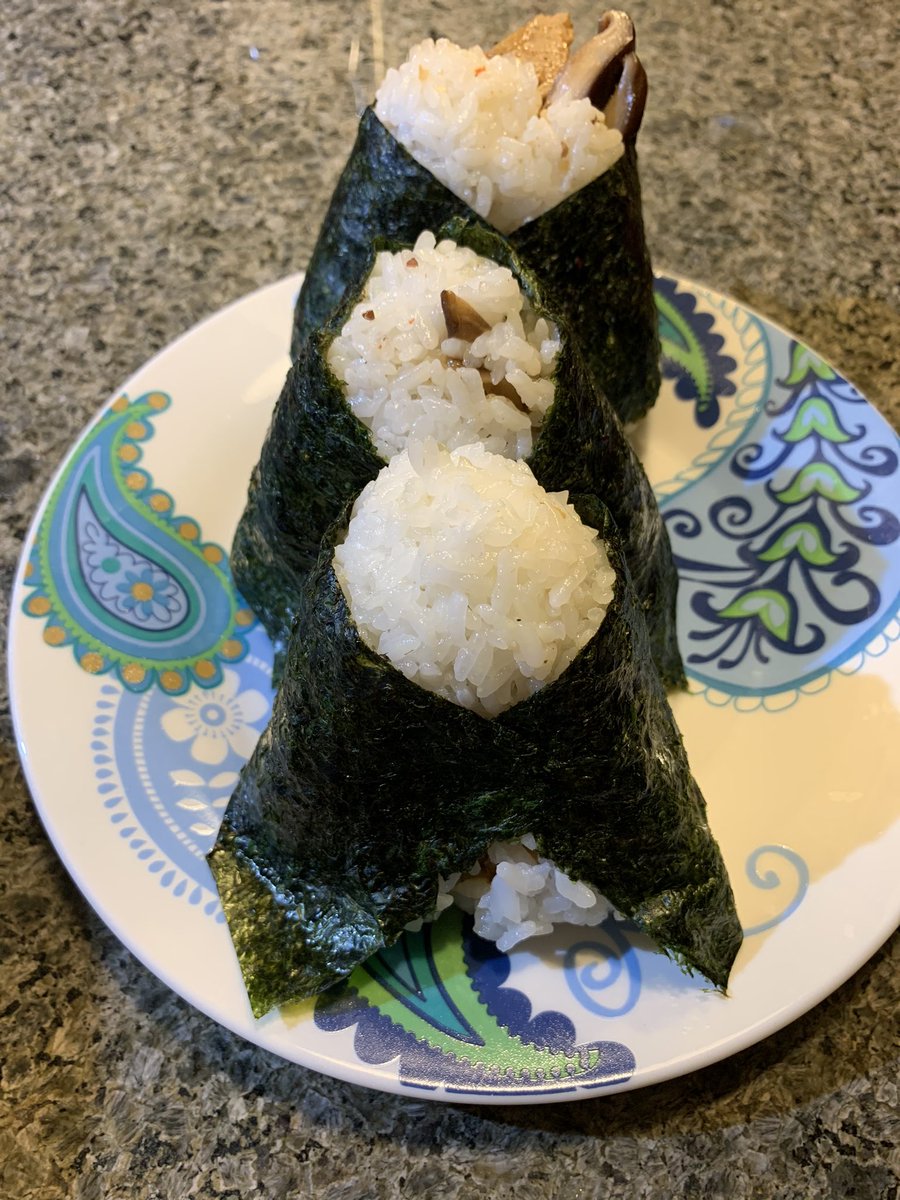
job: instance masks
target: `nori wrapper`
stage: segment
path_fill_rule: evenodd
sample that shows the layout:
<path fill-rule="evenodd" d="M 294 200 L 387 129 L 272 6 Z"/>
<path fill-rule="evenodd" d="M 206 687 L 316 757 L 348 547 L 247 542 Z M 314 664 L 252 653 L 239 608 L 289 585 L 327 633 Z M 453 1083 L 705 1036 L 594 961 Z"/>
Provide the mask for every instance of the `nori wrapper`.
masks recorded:
<path fill-rule="evenodd" d="M 265 625 L 277 648 L 286 644 L 303 579 L 315 561 L 322 536 L 345 502 L 354 499 L 385 464 L 365 427 L 351 411 L 341 385 L 326 364 L 327 349 L 358 298 L 373 263 L 373 248 L 353 289 L 326 328 L 312 335 L 289 373 L 249 487 L 247 504 L 233 541 L 231 566 L 238 588 Z M 554 377 L 557 394 L 526 461 L 544 490 L 596 494 L 609 507 L 622 535 L 624 552 L 648 625 L 654 660 L 667 687 L 685 684 L 675 625 L 677 575 L 668 538 L 649 481 L 605 395 L 593 383 L 575 340 L 545 299 L 539 276 L 523 266 L 504 238 L 484 226 L 456 219 L 437 232 L 511 269 L 536 309 L 560 325 L 561 345 Z"/>
<path fill-rule="evenodd" d="M 601 176 L 506 238 L 525 265 L 534 271 L 579 340 L 591 373 L 625 424 L 640 418 L 655 402 L 660 385 L 658 324 L 652 289 L 652 271 L 644 234 L 635 144 L 628 141 L 622 158 Z M 381 123 L 370 106 L 362 116 L 354 148 L 338 182 L 309 263 L 295 310 L 291 352 L 296 359 L 308 337 L 324 324 L 359 277 L 376 238 L 411 244 L 424 229 L 433 230 L 455 216 L 484 224 L 474 211 L 414 159 Z"/>
<path fill-rule="evenodd" d="M 728 878 L 650 652 L 644 619 L 630 582 L 614 523 L 594 496 L 571 498 L 584 521 L 601 532 L 617 575 L 613 601 L 597 634 L 558 680 L 491 721 L 421 689 L 361 641 L 331 566 L 333 547 L 344 532 L 347 512 L 326 537 L 316 566 L 306 581 L 271 722 L 242 773 L 209 859 L 255 1015 L 289 1000 L 314 994 L 340 979 L 373 952 L 397 939 L 407 922 L 431 915 L 436 901 L 437 877 L 468 869 L 492 841 L 534 833 L 539 850 L 572 878 L 591 883 L 680 963 L 724 989 L 742 937 Z"/>

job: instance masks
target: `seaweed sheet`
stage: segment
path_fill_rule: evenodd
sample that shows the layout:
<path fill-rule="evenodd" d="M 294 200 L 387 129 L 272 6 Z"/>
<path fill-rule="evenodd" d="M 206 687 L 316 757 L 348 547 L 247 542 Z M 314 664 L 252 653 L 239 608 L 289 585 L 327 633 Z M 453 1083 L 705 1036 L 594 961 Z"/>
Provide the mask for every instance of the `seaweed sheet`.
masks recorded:
<path fill-rule="evenodd" d="M 630 140 L 621 159 L 597 179 L 507 237 L 511 246 L 537 275 L 569 321 L 595 379 L 625 424 L 640 418 L 655 402 L 660 385 L 658 324 L 652 289 L 652 272 L 644 234 L 636 149 Z M 295 311 L 291 351 L 296 358 L 308 337 L 325 323 L 360 274 L 376 238 L 412 243 L 424 229 L 434 229 L 455 216 L 484 224 L 475 212 L 412 158 L 369 108 L 363 113 L 354 147 L 337 185 L 310 260 Z"/>
<path fill-rule="evenodd" d="M 277 647 L 285 645 L 296 610 L 296 598 L 303 579 L 315 561 L 321 537 L 346 501 L 353 499 L 384 465 L 365 426 L 352 413 L 341 386 L 326 364 L 327 349 L 359 294 L 372 266 L 372 247 L 369 256 L 345 301 L 326 328 L 311 336 L 288 376 L 248 491 L 248 501 L 234 538 L 231 565 L 239 590 L 263 621 Z M 609 507 L 622 535 L 624 551 L 648 625 L 654 660 L 667 687 L 685 684 L 675 625 L 677 578 L 668 538 L 649 481 L 605 395 L 594 385 L 575 341 L 548 304 L 539 275 L 523 266 L 504 238 L 486 227 L 457 218 L 437 232 L 511 269 L 537 310 L 560 323 L 561 345 L 555 376 L 556 396 L 526 461 L 545 490 L 595 493 Z"/>
<path fill-rule="evenodd" d="M 742 938 L 728 878 L 657 672 L 651 663 L 645 623 L 628 576 L 613 521 L 595 497 L 572 497 L 582 519 L 602 532 L 617 576 L 614 597 L 598 633 L 559 679 L 491 722 L 421 689 L 361 642 L 331 567 L 333 545 L 343 532 L 346 513 L 326 538 L 316 568 L 308 575 L 271 722 L 243 771 L 209 858 L 255 1015 L 333 984 L 381 946 L 394 942 L 409 921 L 429 915 L 435 905 L 437 876 L 466 870 L 492 840 L 535 834 L 540 851 L 574 878 L 590 882 L 687 969 L 699 971 L 722 990 Z"/>

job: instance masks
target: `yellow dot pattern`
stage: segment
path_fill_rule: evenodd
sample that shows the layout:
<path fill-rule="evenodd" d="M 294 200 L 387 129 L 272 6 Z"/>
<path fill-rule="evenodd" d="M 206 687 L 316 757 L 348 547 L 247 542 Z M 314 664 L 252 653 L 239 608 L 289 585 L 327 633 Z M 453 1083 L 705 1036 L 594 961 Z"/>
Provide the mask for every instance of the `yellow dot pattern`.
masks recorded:
<path fill-rule="evenodd" d="M 146 676 L 146 672 L 144 668 L 136 663 L 128 663 L 123 667 L 121 672 L 123 680 L 129 684 L 136 685 L 142 683 Z"/>
<path fill-rule="evenodd" d="M 51 608 L 50 602 L 46 597 L 37 595 L 29 599 L 27 603 L 27 611 L 31 614 L 37 616 L 42 616 L 47 614 Z"/>
<path fill-rule="evenodd" d="M 49 626 L 44 630 L 43 639 L 46 644 L 53 646 L 60 646 L 65 640 L 65 632 L 60 626 Z"/>
<path fill-rule="evenodd" d="M 180 690 L 183 685 L 184 680 L 180 672 L 172 670 L 162 671 L 160 678 L 161 687 L 168 691 L 175 691 Z"/>
<path fill-rule="evenodd" d="M 169 497 L 163 493 L 155 493 L 150 498 L 149 502 L 150 506 L 154 511 L 162 513 L 168 511 L 171 506 L 171 501 Z"/>
<path fill-rule="evenodd" d="M 99 673 L 103 668 L 103 660 L 100 654 L 93 652 L 87 652 L 80 658 L 80 666 L 87 672 L 93 674 Z"/>

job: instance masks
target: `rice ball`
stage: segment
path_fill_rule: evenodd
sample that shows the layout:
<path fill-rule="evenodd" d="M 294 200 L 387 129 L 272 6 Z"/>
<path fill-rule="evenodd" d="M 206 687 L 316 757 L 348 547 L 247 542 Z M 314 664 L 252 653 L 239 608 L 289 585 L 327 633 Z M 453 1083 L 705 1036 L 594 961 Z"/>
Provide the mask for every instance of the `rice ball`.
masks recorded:
<path fill-rule="evenodd" d="M 479 442 L 490 451 L 513 458 L 526 458 L 555 395 L 554 372 L 561 341 L 556 325 L 537 313 L 510 270 L 447 238 L 439 242 L 426 230 L 410 250 L 379 252 L 356 306 L 326 352 L 329 368 L 344 387 L 350 409 L 370 431 L 378 453 L 388 461 L 411 441 L 431 438 L 451 448 Z M 453 309 L 465 311 L 468 321 L 453 320 Z"/>
<path fill-rule="evenodd" d="M 564 493 L 546 493 L 525 464 L 491 454 L 478 444 L 449 451 L 429 440 L 395 456 L 357 498 L 344 542 L 335 548 L 334 569 L 363 642 L 420 686 L 490 719 L 559 677 L 599 629 L 613 595 L 615 575 L 598 532 L 583 524 Z"/>

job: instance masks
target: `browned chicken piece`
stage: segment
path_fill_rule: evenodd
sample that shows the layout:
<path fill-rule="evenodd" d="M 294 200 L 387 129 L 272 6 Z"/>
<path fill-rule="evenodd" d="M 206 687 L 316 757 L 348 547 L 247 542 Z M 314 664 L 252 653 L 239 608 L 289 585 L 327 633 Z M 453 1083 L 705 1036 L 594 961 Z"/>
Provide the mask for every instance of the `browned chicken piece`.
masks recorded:
<path fill-rule="evenodd" d="M 512 32 L 488 51 L 488 56 L 511 55 L 532 63 L 536 71 L 542 100 L 546 97 L 567 60 L 569 48 L 574 38 L 574 30 L 570 16 L 566 12 L 552 15 L 537 15 L 520 28 Z"/>

